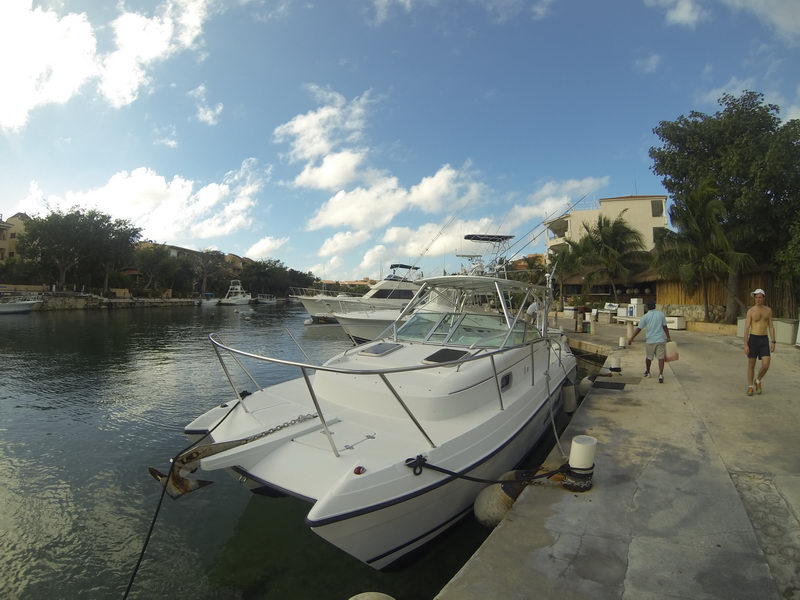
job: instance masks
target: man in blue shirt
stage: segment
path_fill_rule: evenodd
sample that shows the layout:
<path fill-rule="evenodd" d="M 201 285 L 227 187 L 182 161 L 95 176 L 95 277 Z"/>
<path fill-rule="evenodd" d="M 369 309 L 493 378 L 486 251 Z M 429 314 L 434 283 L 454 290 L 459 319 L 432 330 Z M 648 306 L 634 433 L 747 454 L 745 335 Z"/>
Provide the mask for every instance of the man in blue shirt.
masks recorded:
<path fill-rule="evenodd" d="M 649 377 L 651 364 L 654 357 L 658 359 L 659 369 L 659 375 L 658 379 L 659 383 L 663 383 L 663 372 L 665 361 L 665 343 L 671 341 L 669 332 L 666 321 L 665 315 L 660 311 L 655 309 L 655 303 L 648 303 L 648 311 L 639 321 L 638 325 L 628 342 L 630 346 L 633 342 L 634 338 L 638 335 L 640 331 L 645 330 L 646 342 L 646 358 L 645 363 L 646 367 L 643 377 Z"/>

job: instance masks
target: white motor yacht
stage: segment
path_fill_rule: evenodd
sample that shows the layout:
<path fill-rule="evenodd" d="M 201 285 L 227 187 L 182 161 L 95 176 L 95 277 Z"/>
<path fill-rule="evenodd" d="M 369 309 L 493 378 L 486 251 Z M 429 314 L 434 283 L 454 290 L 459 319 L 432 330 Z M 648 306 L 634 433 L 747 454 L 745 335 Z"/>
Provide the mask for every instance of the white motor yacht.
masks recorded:
<path fill-rule="evenodd" d="M 186 477 L 198 468 L 203 471 L 226 470 L 254 491 L 291 495 L 309 502 L 306 524 L 321 537 L 374 568 L 383 568 L 430 540 L 469 513 L 483 484 L 463 479 L 462 475 L 493 479 L 516 466 L 542 436 L 560 405 L 562 385 L 574 383 L 576 362 L 563 336 L 556 339 L 530 328 L 519 316 L 513 316 L 505 298 L 512 292 L 522 292 L 527 300 L 531 287 L 519 282 L 484 276 L 444 276 L 420 280 L 421 289 L 384 338 L 342 352 L 320 366 L 267 357 L 225 345 L 215 335 L 209 336 L 234 391 L 231 399 L 216 399 L 216 406 L 187 425 L 184 432 L 196 443 L 173 460 L 168 476 L 154 471 L 174 497 L 208 483 Z M 450 289 L 466 295 L 496 294 L 495 313 L 471 310 L 471 306 L 434 312 L 418 311 L 402 322 L 427 289 Z M 242 366 L 253 385 L 257 385 L 246 364 L 265 362 L 297 368 L 298 378 L 242 394 L 226 364 Z M 428 469 L 425 464 L 445 469 L 451 474 Z"/>
<path fill-rule="evenodd" d="M 296 290 L 290 297 L 299 300 L 314 321 L 335 321 L 334 313 L 344 313 L 356 311 L 372 311 L 386 309 L 401 309 L 407 305 L 419 288 L 419 284 L 412 279 L 412 274 L 419 269 L 413 266 L 398 263 L 390 265 L 391 273 L 376 283 L 362 296 L 343 293 L 332 294 L 325 291 L 311 288 L 304 288 Z M 406 275 L 397 275 L 396 270 L 406 270 Z"/>
<path fill-rule="evenodd" d="M 29 296 L 11 295 L 0 297 L 0 314 L 10 314 L 27 313 L 32 311 L 36 307 L 42 303 L 41 299 Z"/>
<path fill-rule="evenodd" d="M 240 280 L 231 280 L 229 288 L 225 296 L 219 300 L 218 304 L 223 305 L 245 305 L 250 303 L 252 299 L 251 294 L 247 293 L 243 288 Z"/>

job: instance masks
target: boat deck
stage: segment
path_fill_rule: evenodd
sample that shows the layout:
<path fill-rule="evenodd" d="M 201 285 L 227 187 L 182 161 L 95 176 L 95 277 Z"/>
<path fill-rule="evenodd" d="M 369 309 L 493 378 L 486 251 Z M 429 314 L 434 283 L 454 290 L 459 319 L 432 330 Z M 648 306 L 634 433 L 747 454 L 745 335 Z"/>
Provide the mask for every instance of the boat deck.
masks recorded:
<path fill-rule="evenodd" d="M 684 331 L 670 332 L 679 347 L 680 361 L 666 364 L 664 385 L 654 377 L 643 379 L 644 345 L 639 338 L 627 349 L 617 351 L 618 338 L 624 334 L 624 325 L 597 325 L 597 335 L 570 334 L 572 348 L 606 347 L 608 354 L 621 359 L 622 374 L 597 380 L 624 383 L 624 389 L 593 389 L 579 409 L 561 440 L 567 453 L 573 436 L 586 433 L 599 439 L 593 490 L 582 494 L 568 492 L 554 483 L 527 487 L 508 516 L 436 598 L 440 600 L 500 598 L 610 598 L 662 600 L 710 598 L 751 599 L 798 598 L 800 543 L 800 406 L 797 397 L 799 348 L 779 343 L 761 395 L 746 396 L 745 361 L 740 337 Z M 563 460 L 556 446 L 545 465 L 559 465 Z"/>

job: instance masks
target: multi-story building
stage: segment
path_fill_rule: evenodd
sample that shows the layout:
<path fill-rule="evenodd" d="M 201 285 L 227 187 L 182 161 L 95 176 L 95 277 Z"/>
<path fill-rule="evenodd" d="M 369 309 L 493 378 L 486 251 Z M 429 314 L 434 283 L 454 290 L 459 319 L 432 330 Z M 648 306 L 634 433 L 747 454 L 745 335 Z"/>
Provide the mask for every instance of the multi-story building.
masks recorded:
<path fill-rule="evenodd" d="M 25 223 L 30 220 L 30 217 L 24 213 L 16 213 L 5 221 L 0 214 L 0 263 L 5 262 L 5 259 L 19 257 L 17 249 L 17 240 L 21 234 L 25 232 Z"/>
<path fill-rule="evenodd" d="M 584 225 L 591 227 L 597 223 L 598 216 L 602 215 L 612 221 L 625 211 L 623 217 L 629 226 L 642 234 L 645 249 L 649 251 L 654 248 L 656 236 L 667 227 L 666 208 L 666 195 L 646 195 L 642 196 L 629 196 L 605 198 L 599 200 L 599 208 L 574 210 L 567 214 L 545 223 L 547 230 L 546 241 L 548 256 L 567 247 L 567 240 L 577 241 L 587 233 Z"/>

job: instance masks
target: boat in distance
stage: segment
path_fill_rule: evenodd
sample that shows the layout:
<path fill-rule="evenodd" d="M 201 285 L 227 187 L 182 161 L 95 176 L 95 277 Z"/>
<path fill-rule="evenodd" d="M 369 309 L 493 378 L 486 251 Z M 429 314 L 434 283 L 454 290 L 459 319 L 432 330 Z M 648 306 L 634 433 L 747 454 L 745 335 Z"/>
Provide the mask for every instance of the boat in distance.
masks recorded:
<path fill-rule="evenodd" d="M 36 307 L 42 303 L 42 300 L 34 297 L 26 296 L 15 296 L 12 295 L 0 297 L 0 314 L 17 314 L 30 312 Z"/>
<path fill-rule="evenodd" d="M 368 291 L 362 296 L 345 293 L 332 294 L 324 290 L 309 288 L 295 288 L 289 297 L 301 302 L 306 310 L 314 321 L 335 321 L 333 314 L 356 311 L 390 309 L 401 309 L 407 305 L 419 288 L 419 284 L 411 278 L 412 274 L 417 271 L 418 267 L 398 263 L 390 265 L 391 273 L 383 279 L 372 285 Z M 395 272 L 399 269 L 407 270 L 405 275 L 400 275 Z"/>
<path fill-rule="evenodd" d="M 231 280 L 229 288 L 226 294 L 218 303 L 220 305 L 244 305 L 249 304 L 252 300 L 251 294 L 247 293 L 242 286 L 240 280 Z"/>
<path fill-rule="evenodd" d="M 195 471 L 227 470 L 252 491 L 295 496 L 311 504 L 305 521 L 313 531 L 342 550 L 374 568 L 383 568 L 429 541 L 470 512 L 482 485 L 460 476 L 494 479 L 517 465 L 543 435 L 561 401 L 561 387 L 575 382 L 576 362 L 563 336 L 543 335 L 512 313 L 506 299 L 513 292 L 522 292 L 527 300 L 532 287 L 520 282 L 493 277 L 456 275 L 422 279 L 408 312 L 428 289 L 451 289 L 467 297 L 495 292 L 500 310 L 472 312 L 466 302 L 463 310 L 416 312 L 402 323 L 403 312 L 385 337 L 338 354 L 320 366 L 261 356 L 223 344 L 213 333 L 210 338 L 233 389 L 233 395 L 188 424 L 183 431 L 196 443 L 174 459 L 167 475 L 156 473 L 173 498 L 206 484 L 187 477 Z M 246 370 L 245 362 L 267 362 L 298 369 L 299 378 L 261 388 L 247 371 L 255 391 L 241 394 L 225 364 L 227 354 Z M 407 460 L 419 457 L 454 474 L 412 468 Z"/>

